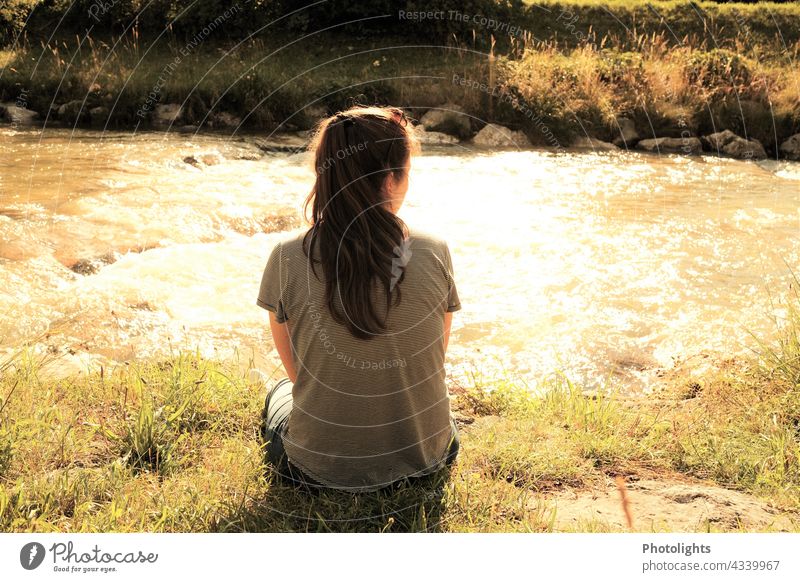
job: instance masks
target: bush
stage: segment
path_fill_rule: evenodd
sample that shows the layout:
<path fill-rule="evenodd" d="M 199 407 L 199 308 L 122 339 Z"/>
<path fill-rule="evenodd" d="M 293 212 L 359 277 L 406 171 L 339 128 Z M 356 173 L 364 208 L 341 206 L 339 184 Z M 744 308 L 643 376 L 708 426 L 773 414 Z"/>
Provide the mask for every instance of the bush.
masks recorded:
<path fill-rule="evenodd" d="M 4 0 L 0 5 L 0 46 L 9 45 L 13 43 L 25 25 L 33 9 L 38 2 L 37 0 Z"/>
<path fill-rule="evenodd" d="M 723 88 L 727 90 L 745 90 L 750 87 L 753 80 L 750 66 L 745 58 L 732 51 L 725 49 L 713 49 L 707 52 L 700 51 L 691 53 L 685 66 L 687 78 L 690 84 L 699 84 L 716 93 Z"/>
<path fill-rule="evenodd" d="M 412 0 L 356 0 L 349 2 L 327 2 L 305 8 L 310 3 L 293 0 L 250 0 L 246 2 L 232 3 L 221 0 L 198 0 L 193 3 L 181 3 L 170 0 L 117 0 L 105 4 L 96 0 L 53 0 L 42 3 L 35 0 L 11 0 L 0 12 L 0 24 L 6 24 L 10 31 L 19 31 L 36 5 L 35 18 L 27 27 L 40 35 L 49 34 L 54 23 L 58 23 L 63 32 L 82 31 L 94 25 L 93 32 L 102 31 L 119 33 L 134 26 L 143 37 L 151 37 L 162 33 L 167 28 L 176 35 L 190 37 L 234 8 L 214 34 L 225 38 L 242 38 L 266 26 L 270 34 L 287 29 L 295 33 L 312 32 L 332 27 L 333 31 L 350 35 L 394 33 L 404 36 L 430 38 L 432 34 L 440 42 L 453 33 L 469 31 L 481 26 L 455 19 L 446 18 L 417 22 L 399 19 L 398 12 L 433 11 L 454 11 L 493 19 L 498 22 L 509 23 L 519 20 L 524 12 L 523 0 L 468 0 L 464 2 L 445 0 L 432 4 Z"/>

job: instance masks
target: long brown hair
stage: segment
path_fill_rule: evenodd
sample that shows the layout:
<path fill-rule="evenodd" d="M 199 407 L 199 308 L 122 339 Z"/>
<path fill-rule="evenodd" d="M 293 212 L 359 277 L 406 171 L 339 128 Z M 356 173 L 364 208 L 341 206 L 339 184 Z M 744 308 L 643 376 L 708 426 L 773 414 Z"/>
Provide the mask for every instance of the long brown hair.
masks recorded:
<path fill-rule="evenodd" d="M 325 280 L 325 302 L 334 320 L 346 326 L 352 335 L 361 339 L 369 339 L 385 329 L 389 309 L 400 302 L 400 284 L 404 273 L 393 280 L 393 272 L 397 270 L 397 252 L 408 235 L 407 226 L 387 206 L 385 180 L 403 178 L 416 141 L 401 109 L 386 107 L 353 107 L 321 121 L 310 147 L 314 153 L 316 181 L 305 203 L 305 212 L 311 206 L 311 227 L 304 237 L 303 247 L 316 276 L 315 263 L 320 262 Z M 386 300 L 385 313 L 375 305 L 372 295 L 375 285 L 382 285 Z"/>

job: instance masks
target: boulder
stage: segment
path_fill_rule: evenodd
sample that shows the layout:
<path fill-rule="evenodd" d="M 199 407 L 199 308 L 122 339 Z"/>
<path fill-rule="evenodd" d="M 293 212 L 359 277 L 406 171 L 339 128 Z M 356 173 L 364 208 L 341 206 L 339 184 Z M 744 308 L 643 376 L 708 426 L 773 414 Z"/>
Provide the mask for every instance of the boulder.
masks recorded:
<path fill-rule="evenodd" d="M 202 163 L 208 166 L 217 165 L 224 161 L 224 157 L 220 153 L 216 152 L 207 152 L 199 155 L 199 158 Z"/>
<path fill-rule="evenodd" d="M 75 262 L 70 268 L 73 272 L 82 275 L 91 275 L 96 273 L 104 266 L 114 263 L 120 258 L 119 254 L 113 251 L 109 251 L 103 255 L 93 258 L 85 259 L 81 259 Z"/>
<path fill-rule="evenodd" d="M 60 105 L 57 111 L 58 118 L 68 124 L 76 124 L 88 120 L 89 116 L 89 110 L 85 107 L 85 103 L 80 100 L 73 100 Z"/>
<path fill-rule="evenodd" d="M 616 150 L 620 149 L 616 145 L 594 138 L 587 136 L 581 136 L 574 140 L 570 147 L 582 149 L 603 150 Z"/>
<path fill-rule="evenodd" d="M 252 161 L 256 161 L 260 160 L 263 156 L 263 154 L 259 152 L 253 152 L 243 151 L 238 153 L 233 156 L 233 159 L 237 160 Z"/>
<path fill-rule="evenodd" d="M 470 119 L 461 107 L 451 103 L 447 103 L 438 108 L 427 111 L 421 118 L 420 123 L 426 131 L 439 132 L 454 136 L 463 139 L 468 138 L 471 133 L 471 128 Z"/>
<path fill-rule="evenodd" d="M 108 122 L 109 116 L 109 111 L 107 107 L 101 106 L 90 108 L 89 115 L 92 125 L 104 125 Z"/>
<path fill-rule="evenodd" d="M 424 127 L 420 124 L 415 127 L 414 132 L 415 136 L 421 145 L 450 145 L 458 143 L 459 139 L 454 136 L 439 132 L 430 131 L 426 131 Z"/>
<path fill-rule="evenodd" d="M 181 105 L 172 103 L 173 104 L 160 104 L 156 105 L 152 115 L 152 120 L 154 125 L 163 126 L 168 126 L 176 122 L 182 116 L 182 109 Z"/>
<path fill-rule="evenodd" d="M 18 106 L 14 103 L 5 103 L 0 105 L 0 117 L 6 121 L 19 125 L 28 125 L 34 123 L 34 120 L 38 117 L 38 113 L 23 107 Z"/>
<path fill-rule="evenodd" d="M 195 167 L 218 165 L 224 161 L 224 157 L 218 152 L 213 151 L 211 152 L 205 152 L 192 155 L 183 158 L 184 162 Z"/>
<path fill-rule="evenodd" d="M 613 144 L 619 147 L 624 147 L 629 148 L 634 146 L 639 141 L 640 137 L 633 121 L 627 118 L 618 118 L 617 122 L 619 133 L 612 141 Z"/>
<path fill-rule="evenodd" d="M 716 152 L 724 154 L 739 159 L 765 159 L 767 155 L 761 143 L 754 139 L 747 140 L 726 129 L 726 130 L 705 136 L 702 140 L 710 150 Z"/>
<path fill-rule="evenodd" d="M 478 132 L 473 139 L 473 143 L 478 146 L 495 147 L 520 147 L 525 148 L 532 146 L 526 135 L 521 131 L 515 131 L 499 125 L 490 123 Z"/>
<path fill-rule="evenodd" d="M 737 138 L 727 144 L 723 148 L 723 153 L 738 159 L 755 159 L 759 160 L 768 158 L 766 152 L 762 144 L 758 141 L 754 139 L 745 139 L 737 136 Z"/>
<path fill-rule="evenodd" d="M 666 137 L 661 138 L 647 139 L 639 141 L 636 147 L 641 150 L 650 152 L 663 153 L 667 154 L 672 153 L 690 155 L 699 155 L 702 150 L 702 143 L 697 137 L 679 137 L 674 138 Z"/>
<path fill-rule="evenodd" d="M 267 153 L 300 153 L 306 150 L 308 143 L 308 135 L 301 132 L 288 134 L 278 134 L 267 139 L 261 138 L 254 139 L 252 143 L 260 150 Z"/>
<path fill-rule="evenodd" d="M 228 112 L 223 111 L 217 113 L 212 116 L 211 123 L 212 127 L 219 128 L 237 128 L 242 124 L 242 119 Z"/>
<path fill-rule="evenodd" d="M 781 154 L 787 159 L 791 160 L 800 161 L 800 133 L 791 136 L 781 144 L 779 149 Z"/>
<path fill-rule="evenodd" d="M 721 151 L 724 146 L 738 136 L 731 131 L 727 129 L 723 131 L 714 133 L 703 137 L 702 140 L 705 146 L 712 151 Z"/>

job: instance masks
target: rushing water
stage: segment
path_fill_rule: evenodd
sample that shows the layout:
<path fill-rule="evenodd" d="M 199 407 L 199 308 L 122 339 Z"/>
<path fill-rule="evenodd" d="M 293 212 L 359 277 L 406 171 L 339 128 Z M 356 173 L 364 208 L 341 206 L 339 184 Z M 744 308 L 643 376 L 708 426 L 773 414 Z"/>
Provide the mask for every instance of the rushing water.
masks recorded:
<path fill-rule="evenodd" d="M 618 153 L 523 151 L 479 151 L 451 148 L 428 151 L 414 160 L 409 192 L 401 215 L 409 224 L 441 235 L 450 243 L 463 310 L 455 315 L 449 356 L 456 372 L 497 373 L 501 368 L 532 380 L 560 368 L 591 387 L 612 376 L 631 388 L 647 388 L 659 372 L 698 354 L 730 355 L 753 345 L 747 332 L 766 333 L 771 329 L 768 289 L 778 296 L 787 290 L 790 268 L 800 271 L 800 164 Z M 0 130 L 0 349 L 6 352 L 36 337 L 38 349 L 60 355 L 62 370 L 83 369 L 90 361 L 124 361 L 188 348 L 223 358 L 235 351 L 269 369 L 279 362 L 267 332 L 267 313 L 254 304 L 261 273 L 273 243 L 300 226 L 300 208 L 313 176 L 307 154 L 260 154 L 250 140 L 211 135 L 74 133 L 67 130 Z M 213 153 L 212 165 L 185 163 L 185 156 Z"/>

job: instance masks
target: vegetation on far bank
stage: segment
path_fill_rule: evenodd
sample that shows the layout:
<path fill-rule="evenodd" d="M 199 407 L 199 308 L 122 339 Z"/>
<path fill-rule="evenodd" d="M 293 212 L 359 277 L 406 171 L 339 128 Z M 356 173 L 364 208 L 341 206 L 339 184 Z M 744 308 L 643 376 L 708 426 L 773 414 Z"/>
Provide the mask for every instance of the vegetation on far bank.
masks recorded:
<path fill-rule="evenodd" d="M 551 145 L 550 132 L 563 147 L 585 134 L 609 141 L 618 134 L 617 118 L 632 118 L 643 137 L 703 135 L 724 129 L 761 141 L 771 156 L 783 140 L 800 131 L 800 79 L 795 64 L 800 53 L 800 4 L 737 4 L 569 0 L 530 4 L 480 2 L 455 8 L 444 1 L 443 8 L 475 15 L 494 14 L 495 25 L 439 19 L 405 22 L 393 17 L 392 25 L 378 35 L 362 22 L 360 29 L 337 24 L 345 13 L 327 14 L 247 38 L 254 28 L 237 29 L 239 13 L 198 37 L 196 32 L 214 20 L 214 3 L 200 3 L 206 10 L 181 29 L 177 21 L 157 38 L 135 28 L 95 27 L 87 36 L 58 34 L 47 42 L 31 32 L 0 53 L 0 101 L 23 104 L 53 123 L 119 128 L 147 127 L 158 103 L 184 104 L 176 125 L 266 130 L 307 129 L 321 116 L 356 102 L 402 105 L 420 118 L 427 108 L 456 104 L 471 116 L 474 132 L 488 121 L 523 129 L 534 144 Z M 396 12 L 395 2 L 368 9 Z M 227 125 L 220 122 L 222 113 L 228 114 Z M 489 57 L 492 37 L 497 41 Z"/>
<path fill-rule="evenodd" d="M 469 386 L 452 385 L 453 405 L 462 433 L 462 450 L 452 472 L 379 492 L 359 495 L 328 491 L 312 496 L 272 481 L 257 433 L 265 387 L 248 382 L 238 362 L 214 362 L 187 352 L 161 361 L 134 362 L 58 380 L 48 380 L 39 360 L 26 351 L 0 367 L 0 531 L 559 531 L 551 495 L 600 489 L 617 478 L 630 485 L 643 478 L 708 482 L 746 493 L 767 503 L 789 520 L 791 530 L 800 531 L 800 301 L 795 289 L 775 341 L 757 343 L 752 359 L 721 362 L 715 371 L 699 377 L 690 371 L 673 373 L 664 390 L 643 398 L 617 398 L 613 393 L 588 395 L 558 374 L 533 392 L 509 379 L 476 378 Z M 693 524 L 697 531 L 741 530 L 743 525 L 709 522 Z M 592 520 L 565 529 L 608 531 L 620 528 Z M 637 529 L 671 531 L 670 514 L 658 526 L 635 520 Z"/>
<path fill-rule="evenodd" d="M 225 27 L 218 33 L 228 39 L 240 38 L 263 28 L 273 35 L 278 28 L 297 34 L 332 28 L 355 38 L 364 34 L 384 34 L 442 42 L 452 35 L 464 40 L 475 35 L 487 40 L 491 31 L 501 43 L 506 32 L 518 37 L 526 33 L 540 40 L 558 37 L 565 43 L 577 41 L 566 23 L 573 23 L 578 31 L 591 28 L 601 37 L 607 34 L 623 38 L 630 29 L 652 32 L 668 25 L 676 41 L 687 35 L 723 41 L 745 28 L 753 43 L 768 44 L 780 42 L 775 36 L 779 29 L 785 43 L 792 46 L 800 37 L 800 31 L 794 25 L 800 9 L 792 0 L 755 1 L 689 0 L 439 0 L 432 2 L 413 0 L 365 0 L 296 2 L 291 0 L 255 0 L 247 2 L 230 2 L 223 0 L 198 0 L 189 4 L 166 0 L 116 0 L 110 3 L 91 0 L 6 0 L 0 8 L 0 44 L 10 44 L 22 34 L 41 38 L 82 34 L 89 28 L 97 35 L 119 35 L 129 30 L 142 37 L 153 37 L 164 32 L 180 37 L 193 34 L 224 14 Z M 410 16 L 418 12 L 440 13 L 426 18 Z"/>

